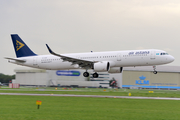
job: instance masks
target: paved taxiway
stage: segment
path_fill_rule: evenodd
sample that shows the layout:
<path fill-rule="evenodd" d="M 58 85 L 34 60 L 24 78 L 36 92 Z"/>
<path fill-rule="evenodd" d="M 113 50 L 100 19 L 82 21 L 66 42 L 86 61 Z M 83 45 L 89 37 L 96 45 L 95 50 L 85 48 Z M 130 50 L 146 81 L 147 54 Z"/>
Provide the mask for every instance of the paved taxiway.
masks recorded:
<path fill-rule="evenodd" d="M 57 96 L 72 97 L 91 97 L 106 98 L 119 98 L 134 99 L 152 99 L 167 100 L 180 100 L 180 98 L 173 98 L 159 97 L 141 97 L 127 96 L 111 96 L 97 95 L 80 95 L 66 94 L 33 94 L 19 93 L 0 93 L 0 95 L 21 95 L 36 96 Z"/>

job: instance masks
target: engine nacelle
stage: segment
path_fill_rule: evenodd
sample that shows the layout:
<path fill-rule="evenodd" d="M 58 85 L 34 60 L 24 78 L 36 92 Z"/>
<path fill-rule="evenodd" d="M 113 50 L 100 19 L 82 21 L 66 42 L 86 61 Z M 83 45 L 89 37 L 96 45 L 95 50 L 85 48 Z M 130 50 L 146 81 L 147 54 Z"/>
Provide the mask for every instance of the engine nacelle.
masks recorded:
<path fill-rule="evenodd" d="M 79 69 L 79 65 L 77 64 L 73 65 L 73 67 L 77 69 L 78 67 Z"/>
<path fill-rule="evenodd" d="M 103 62 L 98 62 L 94 64 L 94 71 L 97 72 L 105 72 L 109 71 L 110 65 L 110 63 L 106 61 L 101 61 Z"/>
<path fill-rule="evenodd" d="M 122 73 L 123 69 L 123 67 L 114 67 L 110 68 L 111 69 L 107 72 L 110 73 Z"/>

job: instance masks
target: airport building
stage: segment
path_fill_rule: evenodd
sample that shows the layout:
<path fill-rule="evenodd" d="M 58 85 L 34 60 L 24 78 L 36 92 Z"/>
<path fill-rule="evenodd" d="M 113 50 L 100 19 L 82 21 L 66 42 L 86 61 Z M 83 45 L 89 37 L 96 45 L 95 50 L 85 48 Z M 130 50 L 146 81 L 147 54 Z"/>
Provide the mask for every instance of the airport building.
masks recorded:
<path fill-rule="evenodd" d="M 133 67 L 128 68 L 127 66 L 123 72 L 123 76 L 122 87 L 127 88 L 149 88 L 166 89 L 180 89 L 180 66 L 157 66 L 156 69 L 158 72 L 159 73 L 155 74 L 154 75 L 152 67 L 148 66 L 149 67 L 137 67 L 131 68 Z"/>
<path fill-rule="evenodd" d="M 45 70 L 28 68 L 24 69 L 15 69 L 16 75 L 16 77 L 14 81 L 13 79 L 13 83 L 19 83 L 20 85 L 39 86 L 70 86 L 75 87 L 73 86 L 84 87 L 109 87 L 109 81 L 112 80 L 116 80 L 117 82 L 117 86 L 121 88 L 133 88 L 131 89 L 146 88 L 167 89 L 180 89 L 180 66 L 157 66 L 156 69 L 159 73 L 154 75 L 152 66 L 144 67 L 125 67 L 122 74 L 118 73 L 114 74 L 104 73 L 99 73 L 99 78 L 93 78 L 91 74 L 90 77 L 87 78 L 83 77 L 83 72 L 85 71 L 81 69 L 71 70 Z M 89 70 L 88 73 L 92 74 L 94 72 Z"/>
<path fill-rule="evenodd" d="M 19 83 L 20 85 L 37 86 L 67 86 L 92 87 L 109 87 L 109 80 L 114 79 L 118 81 L 121 77 L 120 78 L 120 74 L 116 74 L 100 73 L 98 78 L 93 78 L 92 75 L 93 71 L 89 70 L 88 72 L 90 73 L 90 77 L 84 77 L 83 74 L 84 70 L 80 69 L 72 70 L 46 70 L 30 68 L 22 68 L 24 69 L 17 68 L 19 69 L 15 69 L 16 75 L 16 77 L 14 81 L 13 79 L 13 83 Z M 122 86 L 122 84 L 118 86 Z"/>

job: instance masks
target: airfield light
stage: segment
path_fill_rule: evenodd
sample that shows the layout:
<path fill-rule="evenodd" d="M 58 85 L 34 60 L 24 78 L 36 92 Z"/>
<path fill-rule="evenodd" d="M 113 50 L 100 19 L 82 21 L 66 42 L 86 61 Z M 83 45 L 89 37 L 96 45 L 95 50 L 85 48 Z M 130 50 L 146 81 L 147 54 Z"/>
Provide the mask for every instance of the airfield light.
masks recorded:
<path fill-rule="evenodd" d="M 37 106 L 38 104 L 38 108 L 39 110 L 41 103 L 42 105 L 42 101 L 37 100 L 36 103 Z"/>
<path fill-rule="evenodd" d="M 56 88 L 55 88 L 56 90 L 58 89 Z"/>
<path fill-rule="evenodd" d="M 128 93 L 129 96 L 131 96 L 131 93 Z"/>
<path fill-rule="evenodd" d="M 149 93 L 154 93 L 154 91 L 149 91 Z"/>

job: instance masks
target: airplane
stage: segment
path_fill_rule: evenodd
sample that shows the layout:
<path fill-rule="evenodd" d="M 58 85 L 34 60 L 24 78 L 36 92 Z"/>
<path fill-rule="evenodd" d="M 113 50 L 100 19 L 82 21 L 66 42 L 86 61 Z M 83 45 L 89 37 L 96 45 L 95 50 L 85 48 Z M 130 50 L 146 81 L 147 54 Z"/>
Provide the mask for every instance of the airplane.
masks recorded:
<path fill-rule="evenodd" d="M 136 50 L 119 51 L 97 52 L 80 53 L 64 54 L 58 54 L 56 53 L 46 44 L 48 50 L 49 50 L 50 54 L 48 55 L 38 55 L 34 53 L 18 35 L 19 34 L 11 34 L 12 41 L 14 46 L 15 54 L 16 52 L 16 58 L 11 58 L 7 57 L 4 59 L 8 59 L 8 62 L 13 63 L 19 65 L 48 70 L 57 70 L 80 69 L 84 69 L 85 71 L 83 74 L 84 77 L 89 77 L 88 69 L 91 69 L 95 72 L 91 75 L 95 78 L 98 78 L 99 74 L 97 72 L 119 73 L 122 73 L 123 69 L 123 67 L 142 66 L 153 66 L 153 73 L 157 75 L 156 66 L 156 65 L 160 65 L 170 63 L 174 61 L 174 57 L 165 52 L 166 51 L 156 49 Z"/>

